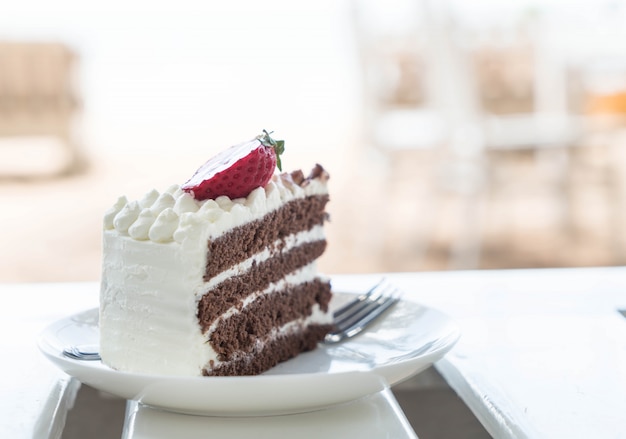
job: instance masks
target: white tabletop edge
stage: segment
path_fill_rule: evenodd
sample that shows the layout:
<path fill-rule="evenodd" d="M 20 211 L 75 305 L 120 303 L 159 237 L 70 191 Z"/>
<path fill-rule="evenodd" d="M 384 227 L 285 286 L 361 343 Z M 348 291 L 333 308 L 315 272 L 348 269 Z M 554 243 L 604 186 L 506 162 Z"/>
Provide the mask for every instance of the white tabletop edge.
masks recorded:
<path fill-rule="evenodd" d="M 500 401 L 494 401 L 494 399 L 500 400 L 502 395 L 494 396 L 497 390 L 492 389 L 487 396 L 484 390 L 484 383 L 481 383 L 482 393 L 468 375 L 455 366 L 449 359 L 445 357 L 433 365 L 470 410 L 492 437 L 502 439 L 522 439 L 529 438 L 536 439 L 541 436 L 528 433 L 534 429 L 522 418 L 504 410 Z"/>
<path fill-rule="evenodd" d="M 67 376 L 67 379 L 60 379 L 56 384 L 50 393 L 49 397 L 45 404 L 46 408 L 42 411 L 41 415 L 36 421 L 33 434 L 33 438 L 61 439 L 64 430 L 68 413 L 74 405 L 76 399 L 77 393 L 80 388 L 81 383 L 76 379 Z"/>

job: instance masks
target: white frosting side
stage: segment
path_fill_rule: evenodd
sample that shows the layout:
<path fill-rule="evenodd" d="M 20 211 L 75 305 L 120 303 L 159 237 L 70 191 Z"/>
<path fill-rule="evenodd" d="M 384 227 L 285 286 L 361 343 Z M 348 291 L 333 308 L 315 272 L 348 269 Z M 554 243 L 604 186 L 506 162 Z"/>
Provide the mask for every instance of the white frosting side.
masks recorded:
<path fill-rule="evenodd" d="M 204 293 L 228 277 L 245 272 L 251 266 L 272 256 L 270 249 L 285 251 L 304 243 L 316 241 L 324 238 L 324 229 L 320 226 L 287 238 L 284 246 L 274 245 L 208 281 L 203 280 L 206 264 L 208 241 L 235 227 L 260 218 L 288 201 L 310 195 L 327 193 L 325 181 L 314 179 L 304 188 L 276 175 L 266 188 L 255 189 L 247 198 L 231 200 L 226 197 L 199 202 L 177 186 L 173 186 L 161 193 L 153 190 L 137 201 L 129 201 L 122 196 L 105 215 L 103 241 L 103 265 L 100 310 L 101 354 L 104 362 L 115 369 L 150 374 L 179 375 L 200 375 L 204 367 L 211 361 L 218 365 L 217 355 L 207 342 L 210 333 L 202 334 L 196 317 L 198 301 Z M 293 273 L 279 284 L 270 286 L 266 291 L 253 293 L 245 302 L 249 303 L 261 294 L 271 294 L 286 283 L 297 284 L 313 279 L 316 274 L 315 265 L 311 264 Z M 328 323 L 330 316 L 318 310 L 306 321 Z M 287 326 L 279 331 L 290 330 Z"/>
<path fill-rule="evenodd" d="M 104 250 L 102 284 L 100 302 L 100 319 L 101 355 L 105 363 L 116 369 L 146 373 L 176 375 L 200 375 L 203 365 L 215 357 L 215 353 L 205 347 L 205 337 L 201 334 L 196 317 L 197 303 L 193 292 L 200 289 L 205 256 L 199 245 L 187 245 L 185 250 L 179 245 L 173 242 L 161 244 L 150 241 L 138 241 L 112 230 L 104 232 Z"/>

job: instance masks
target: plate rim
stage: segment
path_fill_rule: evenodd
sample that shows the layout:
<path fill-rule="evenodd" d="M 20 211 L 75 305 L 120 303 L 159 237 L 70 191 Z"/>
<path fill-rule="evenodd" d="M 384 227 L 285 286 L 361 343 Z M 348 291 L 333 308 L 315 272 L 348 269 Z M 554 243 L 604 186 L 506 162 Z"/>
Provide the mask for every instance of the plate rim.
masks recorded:
<path fill-rule="evenodd" d="M 49 324 L 40 333 L 37 340 L 37 347 L 53 364 L 80 381 L 115 395 L 162 409 L 181 413 L 200 414 L 216 414 L 220 416 L 258 416 L 306 412 L 350 401 L 382 390 L 419 373 L 440 359 L 453 348 L 461 336 L 460 328 L 449 316 L 439 310 L 409 299 L 402 299 L 401 302 L 409 303 L 436 314 L 449 329 L 439 346 L 428 350 L 424 354 L 390 363 L 372 367 L 365 370 L 353 370 L 298 372 L 282 374 L 265 374 L 250 376 L 209 377 L 201 376 L 174 376 L 139 373 L 115 370 L 100 362 L 88 362 L 66 358 L 49 340 L 49 334 L 63 327 L 72 326 L 72 319 L 85 314 L 98 314 L 99 307 L 94 307 L 68 315 Z M 154 403 L 138 394 L 130 398 L 117 392 L 111 392 L 111 386 L 101 386 L 93 382 L 86 382 L 83 377 L 87 374 L 92 374 L 98 377 L 116 376 L 123 381 L 133 380 L 142 383 L 169 382 L 173 385 L 180 384 L 190 385 L 201 383 L 218 386 L 226 386 L 238 383 L 243 386 L 252 383 L 260 387 L 264 386 L 289 385 L 310 380 L 318 380 L 323 383 L 344 378 L 373 379 L 372 389 L 365 393 L 357 392 L 359 397 L 308 407 L 302 407 L 291 410 L 245 410 L 241 412 L 225 409 L 224 411 L 211 409 L 204 410 L 182 409 Z M 395 379 L 390 380 L 388 375 L 404 368 L 412 369 L 410 372 L 401 371 Z M 354 293 L 334 293 L 352 295 Z M 316 348 L 323 349 L 323 345 Z"/>

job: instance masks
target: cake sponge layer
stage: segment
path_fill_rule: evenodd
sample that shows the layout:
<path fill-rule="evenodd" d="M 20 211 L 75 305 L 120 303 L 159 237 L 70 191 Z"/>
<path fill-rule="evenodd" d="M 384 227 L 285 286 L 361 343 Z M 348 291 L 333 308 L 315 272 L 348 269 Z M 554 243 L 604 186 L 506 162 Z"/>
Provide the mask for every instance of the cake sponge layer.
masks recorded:
<path fill-rule="evenodd" d="M 207 265 L 204 279 L 209 280 L 228 268 L 241 262 L 251 255 L 261 252 L 266 247 L 279 244 L 287 237 L 323 224 L 326 215 L 324 209 L 328 199 L 328 195 L 315 195 L 289 201 L 278 209 L 270 212 L 262 218 L 235 229 L 209 242 Z"/>
<path fill-rule="evenodd" d="M 209 370 L 205 369 L 203 374 L 209 376 L 255 375 L 265 371 L 275 366 L 280 362 L 290 359 L 301 353 L 315 349 L 317 345 L 331 329 L 331 325 L 317 324 L 312 324 L 303 328 L 299 331 L 284 335 L 278 337 L 266 344 L 257 348 L 249 355 L 226 362 L 221 363 L 212 369 Z"/>
<path fill-rule="evenodd" d="M 328 309 L 328 305 L 331 298 L 330 283 L 319 279 L 295 285 L 287 285 L 285 289 L 268 294 L 259 295 L 256 299 L 239 311 L 219 321 L 210 337 L 212 347 L 217 352 L 219 361 L 231 361 L 242 353 L 252 352 L 258 339 L 265 340 L 270 339 L 275 328 L 283 328 L 291 322 L 302 320 L 312 315 L 315 307 L 325 313 Z"/>
<path fill-rule="evenodd" d="M 215 320 L 232 307 L 241 307 L 245 299 L 255 292 L 262 291 L 285 276 L 307 265 L 321 255 L 326 247 L 326 240 L 319 240 L 298 246 L 259 263 L 253 263 L 249 269 L 243 273 L 226 279 L 204 294 L 198 302 L 198 319 L 203 332 L 207 332 Z"/>

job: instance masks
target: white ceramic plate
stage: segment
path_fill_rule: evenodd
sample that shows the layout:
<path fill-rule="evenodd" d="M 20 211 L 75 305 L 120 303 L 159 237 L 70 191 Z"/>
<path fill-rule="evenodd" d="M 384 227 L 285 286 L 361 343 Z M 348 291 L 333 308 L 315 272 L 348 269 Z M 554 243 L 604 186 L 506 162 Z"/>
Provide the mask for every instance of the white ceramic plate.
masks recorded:
<path fill-rule="evenodd" d="M 335 345 L 320 345 L 317 349 L 280 364 L 264 374 L 257 376 L 233 377 L 175 377 L 146 375 L 116 371 L 97 361 L 81 361 L 69 359 L 62 354 L 63 348 L 70 345 L 96 344 L 98 340 L 98 310 L 94 309 L 64 318 L 45 329 L 39 338 L 39 348 L 50 360 L 64 371 L 87 385 L 118 396 L 176 412 L 230 416 L 268 415 L 305 412 L 353 400 L 379 391 L 420 372 L 445 355 L 457 341 L 460 331 L 447 316 L 437 311 L 403 299 L 368 330 L 354 338 Z"/>

